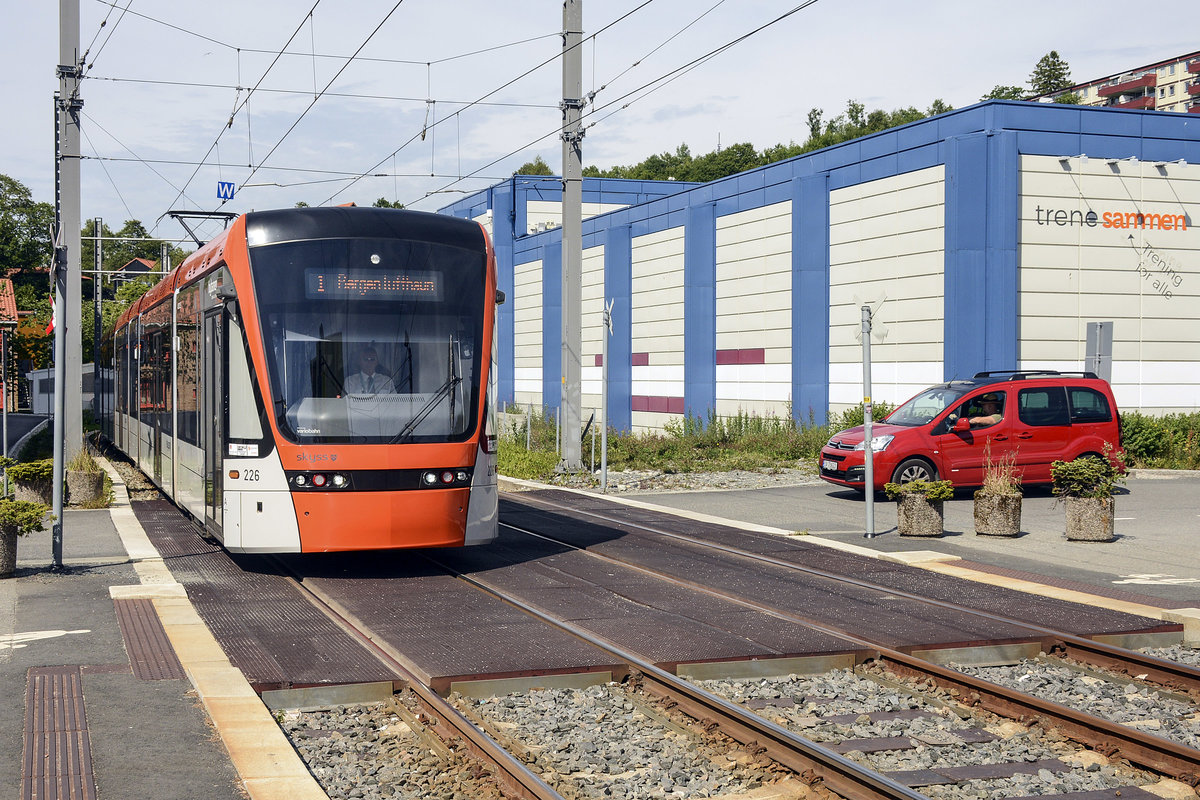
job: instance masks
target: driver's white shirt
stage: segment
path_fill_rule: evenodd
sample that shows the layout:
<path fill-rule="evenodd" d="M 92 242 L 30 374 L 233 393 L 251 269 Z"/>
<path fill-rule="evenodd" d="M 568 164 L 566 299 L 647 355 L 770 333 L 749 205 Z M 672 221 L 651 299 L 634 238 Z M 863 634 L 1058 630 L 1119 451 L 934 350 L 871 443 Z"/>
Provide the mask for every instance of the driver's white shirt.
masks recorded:
<path fill-rule="evenodd" d="M 360 371 L 348 377 L 344 386 L 345 392 L 349 394 L 366 394 L 395 393 L 395 388 L 392 380 L 387 376 L 377 372 L 369 374 Z"/>

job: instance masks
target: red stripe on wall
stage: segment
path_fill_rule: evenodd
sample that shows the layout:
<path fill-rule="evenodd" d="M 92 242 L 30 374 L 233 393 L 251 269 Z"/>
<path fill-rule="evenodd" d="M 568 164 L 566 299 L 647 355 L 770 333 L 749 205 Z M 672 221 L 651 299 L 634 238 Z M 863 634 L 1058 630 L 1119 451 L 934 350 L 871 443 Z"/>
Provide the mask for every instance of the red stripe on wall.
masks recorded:
<path fill-rule="evenodd" d="M 685 408 L 684 397 L 644 396 L 633 395 L 631 399 L 631 410 L 641 412 L 683 414 Z"/>
<path fill-rule="evenodd" d="M 594 366 L 599 367 L 603 366 L 603 354 L 595 354 L 594 359 Z"/>
<path fill-rule="evenodd" d="M 649 366 L 649 352 L 642 352 L 640 353 L 632 353 L 631 362 L 632 366 Z"/>
<path fill-rule="evenodd" d="M 750 364 L 765 364 L 765 348 L 751 348 L 749 349 L 729 349 L 716 351 L 716 364 L 721 365 Z"/>

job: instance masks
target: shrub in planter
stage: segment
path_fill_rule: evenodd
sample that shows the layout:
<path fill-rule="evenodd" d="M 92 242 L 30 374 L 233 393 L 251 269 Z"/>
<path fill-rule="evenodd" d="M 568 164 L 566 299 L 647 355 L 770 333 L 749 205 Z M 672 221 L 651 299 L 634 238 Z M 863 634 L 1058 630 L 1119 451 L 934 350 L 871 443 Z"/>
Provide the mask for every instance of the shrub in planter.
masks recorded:
<path fill-rule="evenodd" d="M 67 499 L 74 504 L 92 504 L 101 497 L 104 489 L 104 471 L 86 448 L 79 451 L 66 466 Z"/>
<path fill-rule="evenodd" d="M 1069 462 L 1056 461 L 1051 464 L 1053 494 L 1064 499 L 1066 510 L 1066 537 L 1072 541 L 1110 541 L 1114 540 L 1115 494 L 1118 484 L 1123 482 L 1125 473 L 1123 461 L 1111 459 L 1111 447 L 1106 445 L 1103 457 L 1084 456 Z"/>
<path fill-rule="evenodd" d="M 53 475 L 53 459 L 48 458 L 36 461 L 16 463 L 8 467 L 8 475 L 14 485 L 14 496 L 16 500 L 21 501 L 47 504 L 51 502 Z"/>
<path fill-rule="evenodd" d="M 901 484 L 889 483 L 885 484 L 884 489 L 888 497 L 898 501 L 897 512 L 897 527 L 900 535 L 907 536 L 938 537 L 942 535 L 944 528 L 943 501 L 953 497 L 953 486 L 949 480 L 933 481 L 917 480 Z"/>
<path fill-rule="evenodd" d="M 977 534 L 1014 537 L 1019 535 L 1022 501 L 1021 474 L 1015 465 L 1017 451 L 1011 451 L 997 461 L 992 460 L 989 440 L 984 449 L 985 454 L 983 485 L 974 493 L 974 523 Z"/>
<path fill-rule="evenodd" d="M 10 577 L 15 571 L 17 543 L 19 537 L 31 532 L 44 530 L 43 520 L 49 508 L 46 504 L 0 498 L 0 578 Z"/>

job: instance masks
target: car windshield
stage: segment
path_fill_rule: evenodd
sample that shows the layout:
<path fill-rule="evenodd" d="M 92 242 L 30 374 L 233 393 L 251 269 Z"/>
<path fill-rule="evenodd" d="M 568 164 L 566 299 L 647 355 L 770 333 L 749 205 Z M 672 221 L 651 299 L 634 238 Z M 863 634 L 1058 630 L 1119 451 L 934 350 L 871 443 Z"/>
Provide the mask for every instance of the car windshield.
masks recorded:
<path fill-rule="evenodd" d="M 369 443 L 462 441 L 476 426 L 475 398 L 479 391 L 485 260 L 481 253 L 453 246 L 394 239 L 354 239 L 292 242 L 254 248 L 251 263 L 265 341 L 272 405 L 284 435 L 298 443 Z"/>
<path fill-rule="evenodd" d="M 885 420 L 888 424 L 913 427 L 928 424 L 946 409 L 953 405 L 965 394 L 967 390 L 949 387 L 936 387 L 925 391 L 914 397 L 892 412 Z"/>

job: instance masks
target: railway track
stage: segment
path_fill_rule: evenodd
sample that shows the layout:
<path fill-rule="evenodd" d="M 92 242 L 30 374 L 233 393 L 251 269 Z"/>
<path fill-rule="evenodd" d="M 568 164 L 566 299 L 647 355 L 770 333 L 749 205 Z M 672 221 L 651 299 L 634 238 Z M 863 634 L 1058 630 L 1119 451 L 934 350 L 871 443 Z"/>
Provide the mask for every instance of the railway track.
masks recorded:
<path fill-rule="evenodd" d="M 613 641 L 603 639 L 475 575 L 465 575 L 434 559 L 443 570 L 605 651 L 624 664 L 629 679 L 620 691 L 650 699 L 666 715 L 684 714 L 706 736 L 732 739 L 751 762 L 769 761 L 789 771 L 808 791 L 848 798 L 925 798 L 914 786 L 940 786 L 938 797 L 953 797 L 945 785 L 1034 773 L 1042 777 L 1076 768 L 1087 759 L 1049 749 L 1044 758 L 996 764 L 962 763 L 963 747 L 980 746 L 1000 738 L 993 715 L 1058 733 L 1113 759 L 1123 759 L 1157 775 L 1164 775 L 1192 785 L 1200 784 L 1200 751 L 1053 703 L 875 643 L 825 624 L 820 629 L 847 640 L 847 649 L 868 655 L 856 670 L 856 677 L 916 699 L 911 707 L 827 715 L 808 713 L 800 726 L 792 725 L 775 704 L 739 701 L 684 680 Z M 521 797 L 582 797 L 561 774 L 553 775 L 554 788 L 527 765 L 539 763 L 536 752 L 553 744 L 522 747 L 504 735 L 506 723 L 487 724 L 487 711 L 454 706 L 410 677 L 409 684 L 440 735 L 462 740 L 490 763 L 488 768 L 511 794 Z M 1099 668 L 1125 673 L 1131 680 L 1150 681 L 1195 699 L 1199 673 L 1195 669 L 989 614 L 989 618 L 1023 626 L 1044 649 Z M 407 673 L 403 654 L 343 611 L 337 598 L 315 593 L 297 576 L 297 585 L 394 669 Z M 806 626 L 818 623 L 743 597 L 648 568 L 631 558 L 619 560 L 586 551 L 590 557 L 603 558 Z M 915 769 L 874 769 L 862 751 L 901 750 L 953 752 L 959 763 L 938 766 L 935 759 Z M 857 737 L 837 727 L 862 716 L 871 725 L 894 729 L 898 735 Z M 1154 779 L 1130 773 L 1129 783 L 1116 787 L 1109 796 L 1140 797 L 1137 785 Z M 721 554 L 756 563 L 775 560 L 719 544 Z M 714 550 L 714 544 L 664 531 L 653 532 Z M 870 587 L 871 583 L 822 573 L 823 577 Z M 911 596 L 916 600 L 949 607 L 945 602 Z M 814 572 L 783 561 L 774 565 Z M 627 521 L 604 519 L 607 524 L 631 525 Z M 820 730 L 820 742 L 810 740 L 813 729 Z M 972 711 L 948 711 L 962 703 Z M 542 537 L 546 534 L 524 529 L 523 534 Z M 873 587 L 895 595 L 895 587 Z"/>

